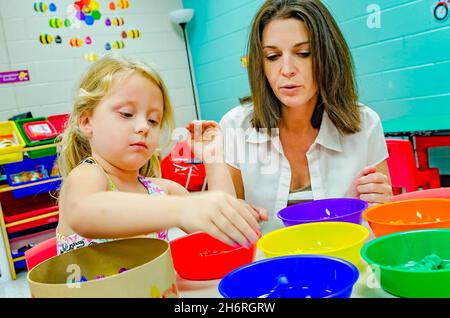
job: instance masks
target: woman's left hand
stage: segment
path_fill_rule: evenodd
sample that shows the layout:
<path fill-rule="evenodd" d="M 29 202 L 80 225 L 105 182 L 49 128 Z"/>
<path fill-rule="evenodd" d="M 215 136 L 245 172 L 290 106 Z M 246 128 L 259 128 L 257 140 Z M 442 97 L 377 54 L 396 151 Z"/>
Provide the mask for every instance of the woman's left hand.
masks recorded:
<path fill-rule="evenodd" d="M 360 199 L 369 203 L 369 207 L 375 205 L 383 203 L 389 202 L 392 195 L 392 188 L 390 184 L 387 176 L 377 171 L 376 167 L 366 167 L 357 175 L 352 184 L 349 190 L 348 195 L 351 197 Z"/>
<path fill-rule="evenodd" d="M 214 121 L 197 121 L 190 122 L 186 127 L 189 133 L 188 140 L 190 143 L 191 148 L 194 152 L 205 164 L 218 163 L 223 163 L 223 136 L 219 124 Z"/>

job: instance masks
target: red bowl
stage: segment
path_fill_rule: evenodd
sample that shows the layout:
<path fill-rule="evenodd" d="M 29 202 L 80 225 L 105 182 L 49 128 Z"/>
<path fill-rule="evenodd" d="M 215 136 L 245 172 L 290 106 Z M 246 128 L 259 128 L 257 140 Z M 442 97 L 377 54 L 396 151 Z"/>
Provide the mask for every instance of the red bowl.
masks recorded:
<path fill-rule="evenodd" d="M 198 232 L 181 237 L 171 241 L 170 244 L 174 267 L 181 278 L 192 280 L 209 280 L 221 278 L 233 270 L 254 260 L 256 249 L 256 244 L 254 244 L 248 249 L 241 247 L 236 247 L 230 246 L 215 238 L 206 233 Z"/>

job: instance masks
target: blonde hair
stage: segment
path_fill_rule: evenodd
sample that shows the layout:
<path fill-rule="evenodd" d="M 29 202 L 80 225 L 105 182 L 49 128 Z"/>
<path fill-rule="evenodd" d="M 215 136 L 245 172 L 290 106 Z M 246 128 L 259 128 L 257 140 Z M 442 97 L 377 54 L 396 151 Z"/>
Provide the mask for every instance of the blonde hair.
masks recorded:
<path fill-rule="evenodd" d="M 138 60 L 130 59 L 117 55 L 107 55 L 90 66 L 86 73 L 82 78 L 77 92 L 74 98 L 73 109 L 62 138 L 62 145 L 58 161 L 60 172 L 64 179 L 83 159 L 91 156 L 91 150 L 89 142 L 82 132 L 79 127 L 79 121 L 81 116 L 87 114 L 91 114 L 102 99 L 109 91 L 112 85 L 113 80 L 122 80 L 133 74 L 139 74 L 143 76 L 159 87 L 162 93 L 164 102 L 163 115 L 161 123 L 161 130 L 170 132 L 174 127 L 174 123 L 173 110 L 169 98 L 167 90 L 161 78 L 155 70 L 148 65 Z M 160 177 L 161 173 L 160 168 L 160 159 L 159 154 L 156 150 L 149 160 L 140 170 L 140 174 L 149 177 Z"/>

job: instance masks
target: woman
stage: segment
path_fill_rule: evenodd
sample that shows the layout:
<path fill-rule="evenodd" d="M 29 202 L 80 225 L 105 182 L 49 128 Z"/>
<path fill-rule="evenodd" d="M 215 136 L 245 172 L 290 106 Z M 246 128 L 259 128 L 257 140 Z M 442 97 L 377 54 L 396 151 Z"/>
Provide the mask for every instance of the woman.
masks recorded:
<path fill-rule="evenodd" d="M 225 159 L 229 166 L 238 197 L 255 206 L 267 209 L 271 219 L 266 226 L 265 232 L 281 224 L 274 216 L 276 212 L 290 204 L 317 199 L 336 197 L 355 197 L 366 201 L 371 205 L 387 202 L 392 194 L 386 159 L 388 155 L 380 120 L 377 114 L 366 106 L 359 104 L 350 51 L 335 21 L 324 5 L 319 0 L 267 0 L 254 17 L 249 42 L 249 58 L 248 73 L 253 103 L 236 107 L 227 113 L 221 120 L 225 141 Z"/>

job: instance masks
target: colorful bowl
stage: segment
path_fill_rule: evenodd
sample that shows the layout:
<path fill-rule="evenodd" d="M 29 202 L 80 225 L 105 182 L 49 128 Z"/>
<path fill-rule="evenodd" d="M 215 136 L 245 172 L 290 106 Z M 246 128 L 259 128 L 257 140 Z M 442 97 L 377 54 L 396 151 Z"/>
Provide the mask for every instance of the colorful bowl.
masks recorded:
<path fill-rule="evenodd" d="M 285 226 L 289 226 L 313 222 L 334 221 L 345 222 L 349 222 L 357 224 L 361 224 L 362 218 L 362 213 L 368 206 L 367 202 L 358 199 L 350 198 L 335 198 L 333 199 L 322 199 L 309 202 L 296 204 L 285 208 L 281 210 L 277 213 L 277 217 L 282 220 Z"/>
<path fill-rule="evenodd" d="M 227 274 L 220 282 L 218 288 L 221 295 L 226 298 L 350 298 L 354 284 L 358 281 L 359 273 L 356 267 L 348 261 L 333 257 L 320 255 L 292 255 L 261 260 L 241 267 Z"/>
<path fill-rule="evenodd" d="M 51 258 L 32 268 L 27 277 L 30 290 L 32 297 L 45 298 L 99 298 L 122 298 L 126 297 L 137 298 L 160 298 L 179 297 L 176 282 L 176 276 L 173 266 L 169 243 L 163 240 L 148 238 L 131 238 L 127 239 L 117 240 L 76 249 Z"/>
<path fill-rule="evenodd" d="M 319 254 L 338 257 L 349 261 L 356 265 L 360 265 L 360 252 L 365 240 L 369 236 L 369 232 L 364 226 L 346 222 L 314 222 L 316 223 L 301 224 L 283 228 L 269 233 L 260 238 L 257 243 L 257 247 L 262 251 L 266 257 L 274 257 L 295 254 Z"/>
<path fill-rule="evenodd" d="M 256 244 L 252 245 L 249 249 L 242 247 L 236 247 L 230 246 L 215 238 L 206 233 L 199 232 L 180 237 L 171 242 L 171 249 L 174 266 L 180 277 L 191 280 L 208 280 L 221 278 L 231 271 L 254 260 L 256 249 Z"/>
<path fill-rule="evenodd" d="M 450 229 L 429 229 L 394 233 L 377 238 L 367 243 L 361 251 L 362 257 L 371 267 L 382 288 L 391 294 L 402 297 L 427 297 L 436 298 L 441 297 L 450 298 Z"/>
<path fill-rule="evenodd" d="M 385 235 L 397 232 L 434 228 L 450 228 L 450 215 L 448 211 L 450 210 L 450 199 L 417 199 L 411 200 L 392 202 L 379 205 L 367 209 L 362 215 L 367 221 L 373 232 L 375 237 L 379 237 Z"/>

